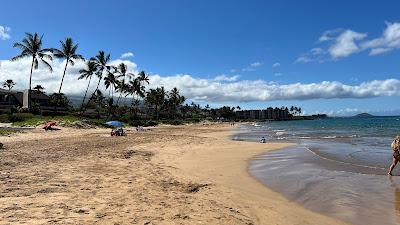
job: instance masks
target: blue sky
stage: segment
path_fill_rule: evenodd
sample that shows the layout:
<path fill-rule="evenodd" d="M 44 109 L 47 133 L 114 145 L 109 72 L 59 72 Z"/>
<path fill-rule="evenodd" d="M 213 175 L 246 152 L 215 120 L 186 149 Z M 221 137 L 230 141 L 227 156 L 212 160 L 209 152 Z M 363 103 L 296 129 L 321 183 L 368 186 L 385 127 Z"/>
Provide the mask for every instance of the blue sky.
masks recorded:
<path fill-rule="evenodd" d="M 167 86 L 177 84 L 184 94 L 203 104 L 207 102 L 214 106 L 225 105 L 240 105 L 246 108 L 262 108 L 266 106 L 299 105 L 308 113 L 323 112 L 339 115 L 356 113 L 365 111 L 382 114 L 400 114 L 400 83 L 400 18 L 398 1 L 258 1 L 164 0 L 116 1 L 70 1 L 66 2 L 50 1 L 3 1 L 0 25 L 3 29 L 3 39 L 0 32 L 0 59 L 4 61 L 0 76 L 3 80 L 16 73 L 6 60 L 18 54 L 18 49 L 11 48 L 13 43 L 21 40 L 26 32 L 44 33 L 44 47 L 55 47 L 65 36 L 70 36 L 80 44 L 79 52 L 88 58 L 100 50 L 110 52 L 113 59 L 129 61 L 133 71 L 144 70 L 154 75 L 155 83 Z M 61 76 L 54 74 L 51 79 L 41 75 L 36 75 L 37 82 L 52 84 L 52 79 L 57 80 Z M 257 81 L 264 90 L 253 91 L 255 96 L 239 87 L 257 88 Z M 332 89 L 333 95 L 321 91 L 309 94 L 303 93 L 318 88 Z M 346 91 L 336 82 L 351 88 L 359 87 L 356 91 Z M 135 56 L 121 59 L 121 55 L 131 51 Z M 317 87 L 311 86 L 296 87 L 296 82 L 305 85 L 316 83 Z M 27 83 L 20 78 L 19 88 L 26 88 Z M 288 91 L 302 91 L 285 96 Z M 383 81 L 378 84 L 370 84 L 373 80 Z M 330 85 L 322 85 L 322 81 L 330 81 Z M 200 90 L 196 82 L 204 84 Z M 360 87 L 363 82 L 368 83 L 367 87 Z M 271 93 L 277 90 L 284 94 Z M 371 94 L 364 94 L 366 88 Z M 207 85 L 213 88 L 207 91 Z M 392 36 L 385 36 L 385 31 Z M 244 81 L 252 81 L 250 85 Z"/>

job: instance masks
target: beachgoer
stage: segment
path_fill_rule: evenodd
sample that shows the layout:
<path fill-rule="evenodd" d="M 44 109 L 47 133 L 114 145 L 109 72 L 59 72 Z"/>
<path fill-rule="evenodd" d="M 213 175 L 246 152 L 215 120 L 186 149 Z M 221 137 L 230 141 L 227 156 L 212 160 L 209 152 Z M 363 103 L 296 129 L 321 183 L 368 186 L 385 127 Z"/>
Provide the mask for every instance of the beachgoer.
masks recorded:
<path fill-rule="evenodd" d="M 265 137 L 262 137 L 260 141 L 260 143 L 266 143 L 266 141 Z"/>
<path fill-rule="evenodd" d="M 393 142 L 392 141 L 391 147 L 393 151 L 393 160 L 391 165 L 389 169 L 388 175 L 392 176 L 392 172 L 395 167 L 400 160 L 400 136 L 396 136 L 396 137 Z"/>

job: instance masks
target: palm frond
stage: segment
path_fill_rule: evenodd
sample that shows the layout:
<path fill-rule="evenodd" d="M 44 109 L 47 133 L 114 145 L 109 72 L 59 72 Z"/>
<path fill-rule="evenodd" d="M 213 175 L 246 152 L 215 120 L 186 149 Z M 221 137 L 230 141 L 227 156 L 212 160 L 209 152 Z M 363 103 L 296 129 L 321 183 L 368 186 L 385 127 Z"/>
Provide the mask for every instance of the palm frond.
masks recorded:
<path fill-rule="evenodd" d="M 52 67 L 46 60 L 42 58 L 41 61 L 49 70 L 51 72 L 53 72 L 53 68 Z"/>

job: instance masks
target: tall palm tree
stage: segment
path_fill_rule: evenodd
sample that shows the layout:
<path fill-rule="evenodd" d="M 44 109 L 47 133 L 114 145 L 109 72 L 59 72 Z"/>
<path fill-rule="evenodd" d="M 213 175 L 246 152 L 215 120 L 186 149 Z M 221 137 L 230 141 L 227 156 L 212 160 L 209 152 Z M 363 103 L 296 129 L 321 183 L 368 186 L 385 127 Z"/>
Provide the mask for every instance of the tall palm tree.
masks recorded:
<path fill-rule="evenodd" d="M 7 79 L 7 80 L 3 82 L 3 86 L 4 88 L 8 88 L 9 91 L 11 91 L 11 89 L 17 84 L 11 79 Z"/>
<path fill-rule="evenodd" d="M 133 78 L 134 76 L 134 74 L 133 73 L 129 73 L 128 70 L 127 65 L 123 63 L 120 63 L 117 68 L 117 73 L 116 78 L 122 79 L 121 80 L 118 84 L 118 90 L 120 93 L 119 97 L 118 97 L 116 105 L 118 105 L 120 99 L 122 95 L 125 91 L 126 87 L 125 81 L 126 77 Z"/>
<path fill-rule="evenodd" d="M 106 77 L 104 79 L 104 84 L 106 88 L 106 91 L 109 87 L 111 91 L 111 98 L 113 98 L 113 91 L 117 85 L 117 81 L 116 77 L 113 72 L 108 72 Z"/>
<path fill-rule="evenodd" d="M 30 93 L 32 89 L 31 84 L 32 86 L 32 77 L 33 69 L 37 69 L 40 62 L 44 64 L 51 72 L 53 71 L 51 66 L 47 60 L 53 61 L 52 57 L 49 53 L 53 50 L 49 49 L 42 49 L 42 43 L 43 35 L 40 36 L 36 33 L 33 34 L 29 33 L 25 33 L 26 37 L 20 42 L 15 43 L 13 46 L 21 49 L 21 53 L 10 60 L 15 61 L 27 57 L 32 57 L 32 61 L 31 66 L 29 84 L 29 95 L 28 107 L 32 106 L 31 105 L 30 97 L 31 97 Z"/>
<path fill-rule="evenodd" d="M 66 61 L 65 65 L 61 82 L 58 93 L 61 93 L 61 89 L 63 84 L 64 79 L 68 64 L 69 64 L 74 67 L 75 61 L 73 60 L 84 60 L 83 56 L 79 54 L 76 53 L 77 47 L 78 49 L 78 44 L 74 44 L 73 39 L 69 37 L 64 40 L 66 41 L 60 41 L 61 47 L 60 49 L 52 49 L 53 55 L 57 58 L 61 59 L 65 59 Z"/>
<path fill-rule="evenodd" d="M 146 102 L 151 105 L 155 106 L 156 117 L 158 120 L 159 116 L 159 108 L 164 104 L 166 93 L 164 87 L 158 87 L 155 89 L 150 89 L 147 93 L 145 99 Z"/>
<path fill-rule="evenodd" d="M 111 72 L 110 69 L 114 67 L 108 64 L 110 60 L 110 54 L 108 54 L 106 55 L 104 51 L 99 51 L 98 55 L 95 55 L 97 56 L 91 58 L 90 61 L 94 62 L 97 68 L 96 76 L 97 75 L 99 79 L 96 88 L 94 92 L 95 92 L 98 90 L 100 83 L 103 78 L 103 72 L 105 71 L 109 73 Z"/>
<path fill-rule="evenodd" d="M 83 100 L 82 99 L 81 109 L 83 109 L 83 107 L 87 94 L 91 81 L 93 74 L 95 74 L 97 70 L 97 68 L 96 64 L 92 61 L 88 61 L 87 63 L 86 61 L 86 68 L 79 70 L 80 76 L 78 77 L 79 81 L 81 79 L 87 79 L 89 78 L 88 84 L 85 92 Z"/>
<path fill-rule="evenodd" d="M 149 84 L 149 79 L 148 75 L 146 75 L 144 71 L 140 71 L 142 72 L 139 72 L 138 76 L 140 81 L 144 83 L 145 83 Z"/>

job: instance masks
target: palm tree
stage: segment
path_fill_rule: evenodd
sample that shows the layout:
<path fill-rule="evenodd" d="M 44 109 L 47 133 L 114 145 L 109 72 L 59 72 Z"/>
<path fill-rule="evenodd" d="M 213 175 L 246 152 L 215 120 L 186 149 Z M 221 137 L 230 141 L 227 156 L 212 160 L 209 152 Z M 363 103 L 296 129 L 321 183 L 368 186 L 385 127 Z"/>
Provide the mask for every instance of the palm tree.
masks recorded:
<path fill-rule="evenodd" d="M 4 88 L 8 88 L 9 91 L 11 91 L 11 89 L 17 84 L 11 79 L 7 79 L 7 80 L 3 82 L 3 86 Z"/>
<path fill-rule="evenodd" d="M 117 68 L 117 74 L 116 78 L 122 78 L 120 82 L 117 83 L 117 88 L 120 93 L 119 97 L 118 97 L 116 105 L 118 105 L 120 99 L 122 95 L 126 90 L 125 78 L 128 77 L 133 78 L 134 76 L 134 74 L 133 73 L 129 73 L 128 70 L 127 65 L 123 63 L 120 63 Z"/>
<path fill-rule="evenodd" d="M 97 70 L 97 66 L 96 65 L 93 61 L 88 61 L 86 64 L 86 68 L 79 70 L 80 75 L 78 78 L 79 80 L 84 78 L 87 79 L 89 78 L 89 80 L 84 96 L 81 106 L 81 109 L 83 109 L 83 107 L 87 94 L 91 81 L 91 80 L 93 76 Z"/>
<path fill-rule="evenodd" d="M 39 84 L 40 85 L 37 85 L 32 89 L 35 90 L 38 92 L 43 93 L 43 91 L 45 88 Z"/>
<path fill-rule="evenodd" d="M 159 107 L 163 105 L 165 100 L 166 93 L 164 89 L 164 87 L 158 87 L 155 89 L 150 89 L 147 93 L 145 99 L 146 102 L 151 105 L 155 106 L 156 117 L 158 120 L 159 116 Z"/>
<path fill-rule="evenodd" d="M 132 96 L 132 101 L 131 106 L 132 106 L 135 100 L 135 95 L 143 98 L 145 95 L 143 86 L 141 86 L 141 83 L 138 76 L 136 79 L 130 80 L 127 86 L 127 94 L 133 95 Z"/>
<path fill-rule="evenodd" d="M 138 76 L 140 81 L 144 83 L 145 83 L 149 84 L 149 79 L 148 75 L 146 75 L 144 71 L 140 71 L 142 72 L 139 72 Z"/>
<path fill-rule="evenodd" d="M 66 41 L 60 41 L 61 47 L 61 49 L 52 49 L 53 55 L 57 58 L 62 59 L 66 59 L 66 61 L 65 65 L 61 82 L 58 93 L 61 93 L 61 89 L 63 84 L 64 79 L 68 64 L 69 64 L 74 67 L 75 61 L 73 60 L 84 60 L 83 56 L 79 54 L 76 53 L 77 47 L 78 49 L 78 44 L 74 44 L 73 39 L 68 37 L 64 40 Z"/>
<path fill-rule="evenodd" d="M 31 85 L 32 83 L 32 77 L 33 69 L 38 69 L 39 61 L 42 63 L 52 72 L 52 67 L 47 60 L 53 61 L 52 55 L 47 54 L 53 50 L 49 49 L 42 49 L 42 41 L 43 35 L 40 36 L 36 33 L 33 34 L 29 33 L 25 33 L 26 37 L 20 42 L 15 43 L 13 46 L 21 49 L 21 53 L 10 60 L 15 61 L 27 57 L 32 57 L 32 61 L 31 66 L 29 84 L 29 93 L 28 108 L 31 104 L 30 97 L 31 97 L 30 93 L 32 89 Z"/>
<path fill-rule="evenodd" d="M 108 63 L 110 60 L 110 54 L 108 54 L 106 55 L 104 51 L 99 51 L 99 54 L 94 57 L 91 58 L 90 61 L 94 62 L 95 66 L 96 64 L 97 70 L 96 75 L 98 76 L 99 80 L 98 82 L 95 90 L 94 93 L 98 90 L 99 86 L 100 83 L 103 77 L 103 72 L 106 71 L 109 73 L 111 73 L 110 69 L 114 67 L 110 65 L 108 65 Z"/>
<path fill-rule="evenodd" d="M 115 75 L 113 74 L 115 73 L 108 72 L 106 77 L 104 79 L 104 84 L 106 88 L 106 91 L 109 87 L 111 91 L 111 98 L 113 98 L 113 89 L 115 89 L 115 85 L 116 87 L 118 81 L 117 80 Z"/>

